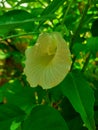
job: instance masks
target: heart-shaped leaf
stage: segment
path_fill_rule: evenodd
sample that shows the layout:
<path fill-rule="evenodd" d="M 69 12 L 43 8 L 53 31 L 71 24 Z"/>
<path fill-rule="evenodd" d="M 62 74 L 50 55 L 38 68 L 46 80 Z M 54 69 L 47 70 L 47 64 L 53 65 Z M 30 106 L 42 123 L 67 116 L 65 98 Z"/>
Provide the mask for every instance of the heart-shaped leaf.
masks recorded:
<path fill-rule="evenodd" d="M 53 108 L 45 105 L 41 106 L 42 105 L 38 106 L 32 109 L 32 111 L 23 124 L 23 129 L 21 130 L 68 130 L 67 124 L 66 123 L 59 113 L 59 112 L 54 109 L 55 108 Z"/>

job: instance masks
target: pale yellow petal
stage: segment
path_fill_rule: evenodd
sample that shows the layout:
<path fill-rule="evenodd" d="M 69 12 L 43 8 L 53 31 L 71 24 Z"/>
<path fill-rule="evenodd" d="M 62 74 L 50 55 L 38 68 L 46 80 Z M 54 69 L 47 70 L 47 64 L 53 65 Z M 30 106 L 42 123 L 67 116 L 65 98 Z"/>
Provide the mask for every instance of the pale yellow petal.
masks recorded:
<path fill-rule="evenodd" d="M 26 53 L 26 57 L 24 73 L 26 74 L 28 82 L 29 82 L 32 87 L 39 85 L 43 87 L 43 89 L 48 89 L 53 87 L 59 84 L 65 77 L 68 73 L 70 69 L 71 65 L 71 55 L 68 47 L 67 44 L 60 34 L 58 32 L 54 32 L 49 34 L 47 33 L 41 34 L 38 39 L 36 44 L 32 47 L 28 49 L 27 49 Z"/>

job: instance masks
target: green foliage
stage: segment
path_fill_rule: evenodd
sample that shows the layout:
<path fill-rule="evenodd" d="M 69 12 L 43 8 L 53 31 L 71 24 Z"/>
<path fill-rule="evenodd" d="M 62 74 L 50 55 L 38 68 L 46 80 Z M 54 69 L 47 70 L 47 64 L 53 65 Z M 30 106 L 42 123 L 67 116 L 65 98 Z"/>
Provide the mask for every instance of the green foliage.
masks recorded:
<path fill-rule="evenodd" d="M 98 129 L 98 1 L 96 0 L 57 0 L 4 0 L 6 1 L 1 0 L 0 3 L 0 130 L 39 130 L 43 129 L 44 130 L 93 130 Z M 25 55 L 25 51 L 28 46 L 35 44 L 37 38 L 41 32 L 52 32 L 54 31 L 59 31 L 68 43 L 72 56 L 72 65 L 71 69 L 69 73 L 62 82 L 62 83 L 55 87 L 48 90 L 44 90 L 39 86 L 35 88 L 31 88 L 27 81 L 25 76 L 23 72 L 24 67 Z"/>
<path fill-rule="evenodd" d="M 50 129 L 53 130 L 66 130 L 64 129 L 68 130 L 68 128 L 64 120 L 59 113 L 60 112 L 58 112 L 54 109 L 52 107 L 46 106 L 45 105 L 41 106 L 40 105 L 38 106 L 33 108 L 29 116 L 28 116 L 23 124 L 23 130 L 27 130 L 26 129 L 30 130 L 34 129 L 37 130 L 41 130 L 39 129 L 47 130 L 45 129 L 50 130 Z M 29 129 L 28 127 L 29 125 Z"/>
<path fill-rule="evenodd" d="M 61 84 L 64 95 L 67 97 L 75 109 L 76 111 L 80 113 L 81 117 L 83 120 L 85 124 L 88 128 L 90 130 L 91 130 L 95 129 L 94 118 L 94 113 L 93 109 L 94 105 L 94 95 L 93 91 L 90 87 L 89 85 L 81 75 L 83 74 L 77 72 L 75 73 L 70 73 Z"/>
<path fill-rule="evenodd" d="M 19 108 L 18 107 L 11 104 L 3 104 L 5 105 L 1 105 L 0 108 L 1 113 L 0 114 L 0 129 L 2 130 L 6 129 L 4 130 L 10 130 L 10 127 L 13 122 L 17 122 L 17 123 L 22 121 L 24 119 L 25 115 L 24 111 L 23 111 Z"/>
<path fill-rule="evenodd" d="M 0 19 L 2 19 L 0 21 L 0 25 L 1 31 L 0 29 L 1 33 L 0 31 L 1 34 L 5 34 L 9 33 L 9 32 L 14 30 L 16 28 L 21 28 L 26 29 L 27 27 L 25 26 L 28 26 L 28 30 L 32 25 L 33 24 L 32 21 L 34 20 L 31 20 L 29 24 L 28 23 L 28 19 L 32 19 L 31 18 L 33 19 L 31 14 L 23 10 L 11 10 L 13 11 L 9 11 L 5 13 L 4 12 L 4 16 L 3 14 Z M 31 26 L 30 25 L 31 22 Z"/>
<path fill-rule="evenodd" d="M 87 41 L 87 46 L 89 50 L 95 58 L 96 56 L 97 51 L 98 53 L 98 37 L 91 37 L 93 38 L 89 38 Z"/>

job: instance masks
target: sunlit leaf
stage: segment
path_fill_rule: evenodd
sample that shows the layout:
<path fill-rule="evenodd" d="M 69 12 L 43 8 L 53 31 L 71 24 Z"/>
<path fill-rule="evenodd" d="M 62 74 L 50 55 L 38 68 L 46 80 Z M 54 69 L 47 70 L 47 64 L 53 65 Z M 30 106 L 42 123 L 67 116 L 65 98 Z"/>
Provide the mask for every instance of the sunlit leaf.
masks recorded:
<path fill-rule="evenodd" d="M 4 14 L 5 15 L 0 16 L 0 34 L 5 34 L 13 30 L 15 29 L 13 28 L 19 27 L 17 28 L 21 27 L 25 26 L 24 27 L 28 24 L 29 25 L 30 24 L 34 24 L 31 22 L 35 20 L 29 21 L 27 20 L 32 18 L 32 15 L 26 11 L 22 10 L 11 10 L 13 11 L 9 11 Z"/>
<path fill-rule="evenodd" d="M 13 11 L 9 11 L 5 13 L 1 16 L 0 17 L 0 35 L 3 35 L 8 33 L 12 31 L 16 28 L 21 28 L 27 31 L 31 31 L 34 30 L 35 25 L 34 22 L 43 20 L 43 19 L 45 20 L 50 18 L 50 19 L 54 17 L 54 15 L 51 15 L 50 17 L 50 15 L 42 17 L 37 18 L 37 16 L 35 17 L 34 18 L 33 14 L 26 12 L 28 11 L 20 10 L 11 10 Z"/>
<path fill-rule="evenodd" d="M 42 13 L 42 15 L 45 15 L 49 13 L 53 13 L 66 1 L 64 0 L 60 0 L 62 1 L 57 0 L 53 0 L 49 5 L 49 6 L 46 7 Z"/>

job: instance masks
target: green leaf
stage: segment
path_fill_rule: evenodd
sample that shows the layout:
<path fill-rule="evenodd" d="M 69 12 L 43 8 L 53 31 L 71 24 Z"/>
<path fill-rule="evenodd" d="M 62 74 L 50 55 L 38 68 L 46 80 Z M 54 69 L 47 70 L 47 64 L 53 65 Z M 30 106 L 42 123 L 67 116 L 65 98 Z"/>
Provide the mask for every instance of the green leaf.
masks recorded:
<path fill-rule="evenodd" d="M 22 4 L 20 3 L 27 3 L 32 2 L 36 2 L 36 0 L 22 0 L 18 3 Z"/>
<path fill-rule="evenodd" d="M 69 125 L 70 130 L 72 129 L 73 130 L 83 130 L 83 122 L 82 122 L 80 117 L 78 116 L 74 118 L 68 122 L 68 127 Z"/>
<path fill-rule="evenodd" d="M 31 9 L 31 12 L 32 16 L 36 18 L 36 16 L 40 15 L 42 13 L 43 9 L 44 8 L 33 8 L 35 9 Z"/>
<path fill-rule="evenodd" d="M 0 60 L 6 59 L 8 56 L 9 55 L 3 52 L 5 51 L 0 50 Z"/>
<path fill-rule="evenodd" d="M 65 0 L 61 0 L 61 1 L 60 0 L 53 0 L 52 2 L 50 2 L 50 4 L 42 11 L 42 13 L 41 13 L 41 18 L 42 16 L 44 17 L 51 14 L 54 14 L 56 10 L 58 9 L 60 6 L 63 5 L 63 3 L 65 2 Z M 39 26 L 35 28 L 35 31 L 37 31 L 42 25 L 45 22 L 45 19 L 42 19 L 42 21 L 40 22 Z M 52 18 L 52 17 L 51 17 Z M 50 20 L 50 19 L 49 20 Z M 53 20 L 53 19 L 52 20 Z"/>
<path fill-rule="evenodd" d="M 91 30 L 93 37 L 97 37 L 98 35 L 98 18 L 96 19 L 95 20 L 92 24 Z"/>
<path fill-rule="evenodd" d="M 73 46 L 72 50 L 75 55 L 76 55 L 77 57 L 80 52 L 83 52 L 87 51 L 87 45 L 85 44 L 75 43 Z"/>
<path fill-rule="evenodd" d="M 7 104 L 3 104 L 5 105 L 0 105 L 0 130 L 10 130 L 11 125 L 13 121 L 20 122 L 24 119 L 25 115 L 25 113 L 20 109 L 16 106 Z"/>
<path fill-rule="evenodd" d="M 92 37 L 88 39 L 87 42 L 87 46 L 90 52 L 95 56 L 96 56 L 96 54 L 98 51 L 98 37 Z"/>
<path fill-rule="evenodd" d="M 97 127 L 98 125 L 98 108 L 96 112 L 95 110 L 95 120 Z"/>
<path fill-rule="evenodd" d="M 57 101 L 61 100 L 62 96 L 62 94 L 61 87 L 59 86 L 55 86 L 57 87 L 54 87 L 50 89 L 47 90 L 49 95 L 50 100 L 54 102 Z"/>
<path fill-rule="evenodd" d="M 94 108 L 93 110 L 94 104 L 94 95 L 93 91 L 90 87 L 86 80 L 82 77 L 81 73 L 77 72 L 76 73 L 74 72 L 72 73 L 70 73 L 65 79 L 63 83 L 62 81 L 62 85 L 61 83 L 63 93 L 69 100 L 73 106 L 75 110 L 79 113 L 80 113 L 82 119 L 85 124 L 85 125 L 88 129 L 89 130 L 95 130 L 94 114 Z"/>
<path fill-rule="evenodd" d="M 60 105 L 62 109 L 61 113 L 63 117 L 65 120 L 65 121 L 70 122 L 70 121 L 80 115 L 79 114 L 79 113 L 76 112 L 72 106 L 72 105 L 67 98 L 68 97 L 63 97 L 62 103 Z M 61 87 L 61 86 L 60 85 L 60 87 Z"/>
<path fill-rule="evenodd" d="M 23 125 L 23 129 L 21 130 L 34 130 L 32 129 L 37 130 L 68 130 L 67 124 L 66 123 L 59 113 L 59 112 L 54 109 L 55 108 L 53 108 L 45 105 L 41 106 L 42 105 L 38 106 L 34 108 L 33 108 L 31 113 L 24 122 Z"/>
<path fill-rule="evenodd" d="M 11 125 L 10 130 L 17 130 L 17 128 L 19 128 L 21 124 L 21 122 L 18 122 L 18 123 L 14 121 L 13 121 Z"/>
<path fill-rule="evenodd" d="M 20 28 L 18 27 L 26 28 L 27 25 L 29 29 L 29 25 L 30 26 L 30 28 L 33 23 L 31 22 L 35 20 L 29 21 L 27 20 L 32 18 L 32 15 L 26 11 L 22 10 L 11 10 L 13 11 L 9 11 L 5 13 L 1 16 L 0 17 L 0 34 L 2 34 L 2 35 L 7 33 L 13 30 L 15 30 L 13 29 L 17 27 Z"/>
<path fill-rule="evenodd" d="M 0 87 L 0 103 L 4 102 L 3 101 L 4 96 L 3 93 L 4 89 L 3 91 L 2 87 Z"/>
<path fill-rule="evenodd" d="M 9 11 L 4 14 L 1 16 L 0 17 L 0 35 L 2 36 L 6 34 L 6 35 L 10 32 L 14 30 L 16 28 L 21 28 L 25 30 L 26 31 L 33 31 L 35 26 L 36 26 L 34 23 L 34 22 L 43 20 L 50 19 L 54 17 L 54 14 L 51 14 L 47 16 L 42 17 L 41 15 L 41 17 L 37 17 L 37 14 L 36 17 L 32 16 L 34 15 L 27 12 L 28 11 L 20 10 L 11 10 L 13 11 Z"/>
<path fill-rule="evenodd" d="M 53 13 L 62 5 L 64 5 L 62 4 L 66 1 L 64 0 L 54 0 L 43 10 L 42 15 L 52 14 Z"/>
<path fill-rule="evenodd" d="M 8 103 L 12 104 L 17 106 L 28 113 L 32 109 L 33 105 L 35 105 L 36 102 L 34 92 L 35 92 L 33 88 L 25 86 L 24 88 L 19 80 L 15 80 L 14 82 L 5 84 L 6 85 L 2 86 L 1 92 L 2 94 L 2 98 L 5 97 Z"/>

